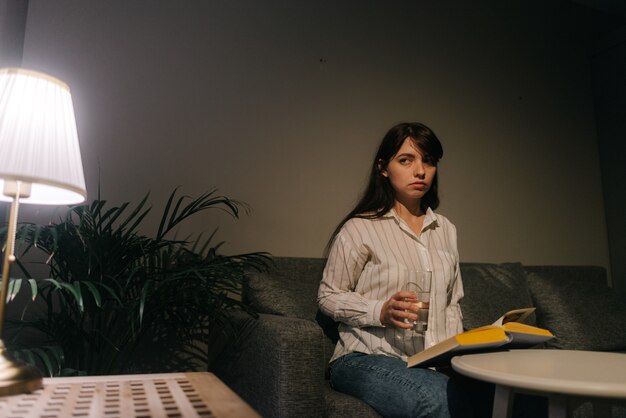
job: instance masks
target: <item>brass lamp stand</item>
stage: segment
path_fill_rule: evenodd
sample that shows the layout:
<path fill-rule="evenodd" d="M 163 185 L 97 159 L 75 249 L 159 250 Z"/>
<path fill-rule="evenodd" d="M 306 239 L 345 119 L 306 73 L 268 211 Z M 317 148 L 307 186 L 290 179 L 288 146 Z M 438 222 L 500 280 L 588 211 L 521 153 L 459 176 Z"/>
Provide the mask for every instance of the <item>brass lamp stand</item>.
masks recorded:
<path fill-rule="evenodd" d="M 4 190 L 4 195 L 12 197 L 4 256 L 2 275 L 2 285 L 0 293 L 0 396 L 11 395 L 26 392 L 30 392 L 42 387 L 42 376 L 38 369 L 24 363 L 10 359 L 3 341 L 4 333 L 5 311 L 8 294 L 9 275 L 11 265 L 15 260 L 14 252 L 17 217 L 20 197 L 28 197 L 30 193 L 30 185 L 19 182 L 5 181 Z"/>

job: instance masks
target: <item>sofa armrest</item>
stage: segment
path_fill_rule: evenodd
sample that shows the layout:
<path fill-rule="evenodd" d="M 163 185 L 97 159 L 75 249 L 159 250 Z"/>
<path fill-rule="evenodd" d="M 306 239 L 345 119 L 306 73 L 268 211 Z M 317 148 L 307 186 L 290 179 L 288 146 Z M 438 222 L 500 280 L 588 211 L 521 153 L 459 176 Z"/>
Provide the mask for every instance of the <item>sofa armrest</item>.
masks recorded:
<path fill-rule="evenodd" d="M 302 319 L 268 314 L 260 314 L 258 320 L 242 314 L 234 317 L 235 336 L 229 340 L 217 361 L 216 374 L 264 417 L 294 418 L 323 416 L 323 391 L 325 383 L 324 371 L 325 369 L 323 347 L 325 337 L 320 327 L 314 322 Z"/>

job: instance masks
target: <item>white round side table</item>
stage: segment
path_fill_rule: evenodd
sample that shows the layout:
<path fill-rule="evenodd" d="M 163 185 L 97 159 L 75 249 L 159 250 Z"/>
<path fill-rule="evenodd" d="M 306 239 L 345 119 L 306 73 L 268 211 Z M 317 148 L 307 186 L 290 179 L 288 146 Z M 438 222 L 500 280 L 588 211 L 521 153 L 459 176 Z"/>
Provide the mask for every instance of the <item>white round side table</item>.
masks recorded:
<path fill-rule="evenodd" d="M 452 359 L 452 366 L 457 372 L 470 377 L 496 384 L 496 390 L 493 409 L 493 418 L 510 417 L 514 391 L 521 391 L 546 395 L 549 399 L 549 418 L 566 418 L 567 397 L 581 397 L 616 401 L 620 402 L 626 399 L 626 354 L 567 350 L 532 350 L 528 349 L 457 356 Z"/>

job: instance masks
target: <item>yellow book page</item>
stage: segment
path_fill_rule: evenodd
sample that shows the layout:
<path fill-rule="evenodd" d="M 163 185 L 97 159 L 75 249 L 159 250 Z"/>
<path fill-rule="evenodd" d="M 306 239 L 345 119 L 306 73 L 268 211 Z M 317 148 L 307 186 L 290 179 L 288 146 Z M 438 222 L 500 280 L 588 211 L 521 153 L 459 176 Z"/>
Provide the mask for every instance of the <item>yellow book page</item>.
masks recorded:
<path fill-rule="evenodd" d="M 464 346 L 481 345 L 490 343 L 508 341 L 509 338 L 501 327 L 485 326 L 457 335 L 456 338 L 459 345 Z"/>
<path fill-rule="evenodd" d="M 522 333 L 538 335 L 549 337 L 554 336 L 551 332 L 545 329 L 540 328 L 524 324 L 515 322 L 509 322 L 502 325 L 502 328 L 507 331 L 517 333 Z"/>
<path fill-rule="evenodd" d="M 483 326 L 469 330 L 464 332 L 464 334 L 468 333 L 481 332 L 485 330 L 494 329 L 500 329 L 501 327 L 502 326 L 494 325 L 486 325 L 484 326 Z"/>

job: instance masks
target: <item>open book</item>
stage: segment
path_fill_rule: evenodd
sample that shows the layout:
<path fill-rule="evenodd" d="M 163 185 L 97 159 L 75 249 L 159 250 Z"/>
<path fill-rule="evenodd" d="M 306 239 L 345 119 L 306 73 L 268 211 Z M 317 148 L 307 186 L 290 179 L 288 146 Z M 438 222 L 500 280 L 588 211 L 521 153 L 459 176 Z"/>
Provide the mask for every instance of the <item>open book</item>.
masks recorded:
<path fill-rule="evenodd" d="M 510 311 L 506 313 L 493 324 L 473 329 L 456 335 L 409 357 L 407 361 L 407 367 L 421 366 L 426 367 L 448 365 L 451 358 L 456 355 L 500 350 L 514 348 L 527 348 L 541 343 L 555 337 L 550 331 L 540 328 L 520 323 L 536 309 L 534 308 L 525 308 Z"/>

